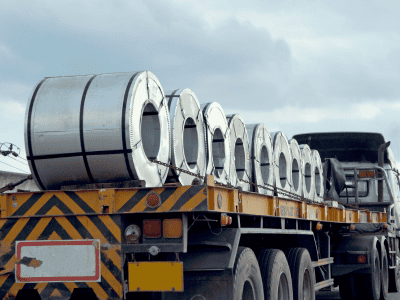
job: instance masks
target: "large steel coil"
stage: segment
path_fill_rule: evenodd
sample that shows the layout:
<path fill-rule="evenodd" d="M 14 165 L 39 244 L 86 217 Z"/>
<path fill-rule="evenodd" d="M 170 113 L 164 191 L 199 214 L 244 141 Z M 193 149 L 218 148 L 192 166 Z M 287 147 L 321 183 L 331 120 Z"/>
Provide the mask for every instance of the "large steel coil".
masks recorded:
<path fill-rule="evenodd" d="M 215 176 L 216 181 L 225 184 L 229 183 L 229 172 L 231 157 L 230 133 L 225 114 L 220 104 L 216 102 L 211 102 L 213 103 L 201 104 L 201 106 L 207 130 L 206 138 L 207 142 L 207 164 L 206 173 Z"/>
<path fill-rule="evenodd" d="M 271 136 L 266 126 L 262 124 L 257 124 L 245 125 L 249 136 L 250 152 L 251 168 L 252 180 L 255 184 L 263 186 L 268 185 L 273 185 L 274 178 L 273 167 L 273 152 L 272 141 Z M 253 191 L 263 194 L 269 195 L 273 195 L 275 193 L 270 189 L 266 189 L 258 187 L 254 187 Z"/>
<path fill-rule="evenodd" d="M 314 201 L 320 202 L 323 201 L 324 192 L 323 175 L 323 168 L 320 156 L 318 151 L 317 150 L 313 150 L 311 151 L 313 163 L 313 171 L 315 175 L 314 177 L 315 179 L 315 188 Z"/>
<path fill-rule="evenodd" d="M 199 175 L 204 176 L 206 169 L 206 148 L 205 139 L 206 130 L 200 105 L 195 95 L 191 89 L 185 88 L 166 92 L 166 96 L 170 113 L 171 131 L 171 161 L 172 165 Z M 191 175 L 171 169 L 167 180 L 179 182 L 183 185 L 190 185 L 195 177 Z"/>
<path fill-rule="evenodd" d="M 168 168 L 150 162 L 149 157 L 166 163 L 170 162 L 170 129 L 168 107 L 161 85 L 155 75 L 150 72 L 141 72 L 46 78 L 36 85 L 29 100 L 25 121 L 25 144 L 30 167 L 36 183 L 42 189 L 59 189 L 61 185 L 113 182 L 139 179 L 145 180 L 148 187 L 161 186 L 167 177 Z"/>
<path fill-rule="evenodd" d="M 304 181 L 304 176 L 302 168 L 302 157 L 300 148 L 296 139 L 291 139 L 289 142 L 290 147 L 291 151 L 292 161 L 292 190 L 291 192 L 296 194 L 302 196 L 303 187 Z"/>
<path fill-rule="evenodd" d="M 230 132 L 231 140 L 231 154 L 230 177 L 230 181 L 232 185 L 242 187 L 242 190 L 249 191 L 250 187 L 250 184 L 239 180 L 240 179 L 248 181 L 251 181 L 250 156 L 249 141 L 245 123 L 239 114 L 226 115 Z"/>
<path fill-rule="evenodd" d="M 301 144 L 303 145 L 299 145 L 299 146 L 301 150 L 302 160 L 302 164 L 301 169 L 303 170 L 304 176 L 304 182 L 302 195 L 303 197 L 308 199 L 313 200 L 315 192 L 315 173 L 313 169 L 314 166 L 312 157 L 311 150 L 307 144 Z"/>
<path fill-rule="evenodd" d="M 275 132 L 271 134 L 273 142 L 274 155 L 273 159 L 274 171 L 274 176 L 275 178 L 274 183 L 276 187 L 284 190 L 290 192 L 292 189 L 292 161 L 291 152 L 287 138 L 283 132 Z"/>

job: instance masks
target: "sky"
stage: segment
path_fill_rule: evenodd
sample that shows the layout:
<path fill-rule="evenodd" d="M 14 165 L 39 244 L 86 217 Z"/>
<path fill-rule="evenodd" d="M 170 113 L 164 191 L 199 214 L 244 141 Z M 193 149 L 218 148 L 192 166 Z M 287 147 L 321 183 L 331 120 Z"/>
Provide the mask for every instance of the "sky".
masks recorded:
<path fill-rule="evenodd" d="M 44 77 L 148 70 L 156 75 L 165 91 L 180 88 L 191 88 L 201 103 L 220 102 L 226 114 L 239 113 L 247 124 L 265 123 L 270 132 L 283 131 L 289 139 L 296 134 L 310 132 L 352 131 L 381 132 L 391 143 L 396 159 L 400 161 L 400 7 L 399 1 L 340 0 L 336 1 L 293 0 L 213 1 L 148 0 L 77 1 L 25 1 L 1 1 L 0 22 L 0 143 L 9 142 L 21 147 L 21 158 L 25 156 L 24 123 L 26 105 L 33 88 Z M 30 173 L 25 161 L 0 156 L 0 170 Z"/>

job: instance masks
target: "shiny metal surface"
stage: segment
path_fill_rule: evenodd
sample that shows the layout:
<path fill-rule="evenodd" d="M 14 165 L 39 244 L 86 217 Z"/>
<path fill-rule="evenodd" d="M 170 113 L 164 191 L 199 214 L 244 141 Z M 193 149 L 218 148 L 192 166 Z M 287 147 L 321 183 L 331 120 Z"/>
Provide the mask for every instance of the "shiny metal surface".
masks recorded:
<path fill-rule="evenodd" d="M 315 174 L 313 171 L 313 162 L 311 152 L 311 150 L 307 144 L 303 144 L 299 146 L 301 150 L 302 160 L 302 165 L 301 167 L 303 171 L 304 175 L 304 182 L 302 194 L 303 197 L 313 200 L 313 199 L 315 192 Z"/>
<path fill-rule="evenodd" d="M 166 97 L 168 104 L 170 114 L 171 130 L 171 164 L 185 170 L 204 176 L 206 169 L 206 131 L 203 116 L 200 105 L 196 96 L 190 88 L 174 90 L 166 92 Z M 191 185 L 194 177 L 188 174 L 183 173 L 170 169 L 167 180 L 177 180 L 183 185 Z"/>
<path fill-rule="evenodd" d="M 228 123 L 229 128 L 231 135 L 231 153 L 230 176 L 230 181 L 232 185 L 237 186 L 241 186 L 244 191 L 250 191 L 250 184 L 238 180 L 241 179 L 251 181 L 250 156 L 250 152 L 249 141 L 245 123 L 239 114 L 234 114 L 232 115 L 228 115 L 226 116 Z"/>
<path fill-rule="evenodd" d="M 320 156 L 318 151 L 316 150 L 312 150 L 311 152 L 313 163 L 314 168 L 313 169 L 315 176 L 315 188 L 314 201 L 321 202 L 323 201 L 324 192 L 323 175 L 323 168 Z"/>
<path fill-rule="evenodd" d="M 304 173 L 301 167 L 302 167 L 302 160 L 300 147 L 295 139 L 291 139 L 289 142 L 290 147 L 291 151 L 292 161 L 292 188 L 291 192 L 301 196 L 302 190 L 303 190 L 304 178 Z"/>
<path fill-rule="evenodd" d="M 273 157 L 274 173 L 274 183 L 277 187 L 285 190 L 289 192 L 292 190 L 292 161 L 291 152 L 287 138 L 283 132 L 275 132 L 271 134 L 273 145 L 274 153 Z"/>
<path fill-rule="evenodd" d="M 229 183 L 229 172 L 231 157 L 230 133 L 225 114 L 220 104 L 215 102 L 205 104 L 201 104 L 203 114 L 206 125 L 207 151 L 207 163 L 206 174 L 210 174 L 216 176 L 215 180 L 224 184 Z"/>
<path fill-rule="evenodd" d="M 262 124 L 257 124 L 245 125 L 248 133 L 250 149 L 250 164 L 252 180 L 251 181 L 259 185 L 264 185 L 266 184 L 273 185 L 274 178 L 273 167 L 273 152 L 272 141 L 271 136 L 266 126 Z M 273 191 L 256 187 L 255 187 L 253 191 L 264 194 L 269 195 L 273 195 Z"/>
<path fill-rule="evenodd" d="M 170 135 L 168 110 L 163 91 L 156 77 L 150 72 L 137 72 L 46 78 L 36 86 L 29 100 L 25 121 L 25 141 L 29 164 L 36 183 L 43 189 L 58 189 L 63 185 L 124 181 L 136 179 L 146 180 L 146 186 L 161 186 L 167 175 L 167 168 L 150 162 L 145 155 L 155 155 L 159 161 L 170 162 Z"/>

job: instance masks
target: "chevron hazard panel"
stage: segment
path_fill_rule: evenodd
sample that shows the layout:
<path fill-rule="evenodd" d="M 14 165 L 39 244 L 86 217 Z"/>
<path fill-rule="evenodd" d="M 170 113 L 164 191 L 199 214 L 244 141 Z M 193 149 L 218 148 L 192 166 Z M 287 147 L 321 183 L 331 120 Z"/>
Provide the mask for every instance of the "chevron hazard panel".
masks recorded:
<path fill-rule="evenodd" d="M 0 269 L 0 299 L 14 299 L 20 289 L 37 289 L 42 299 L 48 299 L 56 296 L 60 299 L 68 299 L 75 288 L 92 288 L 98 298 L 102 300 L 109 299 L 121 299 L 123 295 L 122 288 L 121 253 L 121 220 L 119 215 L 94 215 L 82 216 L 71 216 L 20 218 L 0 219 L 0 265 L 4 269 Z M 74 282 L 17 282 L 15 275 L 17 266 L 21 264 L 36 266 L 40 265 L 40 260 L 30 256 L 20 258 L 16 255 L 17 251 L 17 242 L 30 241 L 67 241 L 74 240 L 100 240 L 100 282 L 85 282 L 85 280 Z M 56 206 L 46 208 L 50 210 L 63 209 Z"/>

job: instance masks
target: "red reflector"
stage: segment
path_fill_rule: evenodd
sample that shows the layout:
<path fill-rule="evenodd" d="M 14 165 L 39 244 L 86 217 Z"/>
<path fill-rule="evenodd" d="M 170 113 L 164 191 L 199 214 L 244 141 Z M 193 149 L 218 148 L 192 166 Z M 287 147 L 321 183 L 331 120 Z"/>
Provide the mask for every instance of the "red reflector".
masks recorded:
<path fill-rule="evenodd" d="M 143 237 L 146 238 L 160 238 L 161 236 L 162 231 L 161 230 L 161 220 L 157 219 L 151 219 L 149 220 L 144 220 L 143 223 Z"/>
<path fill-rule="evenodd" d="M 160 197 L 157 193 L 153 192 L 152 192 L 148 194 L 146 200 L 146 205 L 151 208 L 155 208 L 161 205 L 161 201 Z"/>

